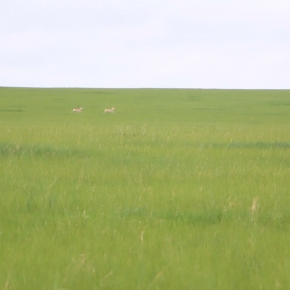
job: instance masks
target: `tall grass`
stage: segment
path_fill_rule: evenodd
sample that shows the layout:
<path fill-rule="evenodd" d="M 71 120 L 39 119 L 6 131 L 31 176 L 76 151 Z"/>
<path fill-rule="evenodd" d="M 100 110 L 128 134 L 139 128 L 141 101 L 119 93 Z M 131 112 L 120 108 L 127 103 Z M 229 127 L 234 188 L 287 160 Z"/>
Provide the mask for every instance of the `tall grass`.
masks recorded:
<path fill-rule="evenodd" d="M 290 155 L 290 110 L 289 91 L 165 90 L 51 89 L 22 89 L 0 88 L 1 109 L 0 114 L 0 286 L 4 289 L 286 289 L 290 288 L 289 268 L 290 216 L 289 211 Z M 116 107 L 116 114 L 103 114 L 103 108 Z M 84 106 L 83 114 L 70 113 L 75 106 Z"/>

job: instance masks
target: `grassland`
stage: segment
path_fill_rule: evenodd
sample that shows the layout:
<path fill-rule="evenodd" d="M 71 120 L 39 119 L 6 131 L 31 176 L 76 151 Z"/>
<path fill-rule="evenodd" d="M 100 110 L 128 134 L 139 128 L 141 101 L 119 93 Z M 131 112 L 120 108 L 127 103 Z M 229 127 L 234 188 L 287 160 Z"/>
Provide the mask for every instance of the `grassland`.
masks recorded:
<path fill-rule="evenodd" d="M 44 89 L 0 88 L 0 289 L 167 289 L 214 290 L 241 289 L 290 289 L 290 104 L 290 91 L 192 90 Z M 116 107 L 116 114 L 103 114 L 103 108 Z M 69 113 L 76 106 L 85 107 L 82 114 Z"/>

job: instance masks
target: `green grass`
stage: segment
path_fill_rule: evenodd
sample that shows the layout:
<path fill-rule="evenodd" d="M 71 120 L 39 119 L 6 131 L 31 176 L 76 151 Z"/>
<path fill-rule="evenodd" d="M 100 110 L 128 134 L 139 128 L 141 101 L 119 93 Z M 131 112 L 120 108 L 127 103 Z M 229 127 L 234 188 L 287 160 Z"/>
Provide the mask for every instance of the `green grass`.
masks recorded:
<path fill-rule="evenodd" d="M 48 89 L 0 88 L 0 289 L 200 289 L 272 289 L 290 289 L 290 209 L 290 91 L 196 90 L 120 89 Z M 104 107 L 116 107 L 116 114 L 103 114 Z M 69 113 L 76 106 L 85 107 L 82 114 Z"/>

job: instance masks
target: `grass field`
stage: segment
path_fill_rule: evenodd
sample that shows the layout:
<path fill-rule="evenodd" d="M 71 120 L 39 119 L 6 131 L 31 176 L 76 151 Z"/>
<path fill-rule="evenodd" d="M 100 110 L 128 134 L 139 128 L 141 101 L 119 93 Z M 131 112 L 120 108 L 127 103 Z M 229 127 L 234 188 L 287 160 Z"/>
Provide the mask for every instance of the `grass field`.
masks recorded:
<path fill-rule="evenodd" d="M 59 289 L 178 289 L 201 290 L 290 289 L 290 91 L 193 90 L 125 89 L 50 89 L 0 88 L 0 289 Z M 116 107 L 115 114 L 103 114 L 104 107 Z M 84 107 L 83 113 L 70 113 L 77 106 Z"/>

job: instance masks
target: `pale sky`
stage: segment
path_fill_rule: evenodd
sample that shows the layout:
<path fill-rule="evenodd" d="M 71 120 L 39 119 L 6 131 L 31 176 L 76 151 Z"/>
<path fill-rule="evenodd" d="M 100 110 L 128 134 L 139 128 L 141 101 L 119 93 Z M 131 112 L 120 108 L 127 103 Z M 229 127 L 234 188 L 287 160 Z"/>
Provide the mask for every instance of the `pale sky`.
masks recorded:
<path fill-rule="evenodd" d="M 27 87 L 79 87 L 102 88 L 213 88 L 236 89 L 290 89 L 290 0 L 141 0 L 2 0 L 0 4 L 0 86 Z"/>

